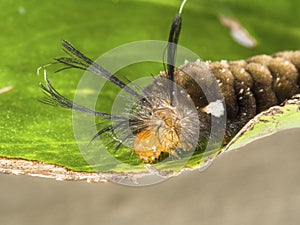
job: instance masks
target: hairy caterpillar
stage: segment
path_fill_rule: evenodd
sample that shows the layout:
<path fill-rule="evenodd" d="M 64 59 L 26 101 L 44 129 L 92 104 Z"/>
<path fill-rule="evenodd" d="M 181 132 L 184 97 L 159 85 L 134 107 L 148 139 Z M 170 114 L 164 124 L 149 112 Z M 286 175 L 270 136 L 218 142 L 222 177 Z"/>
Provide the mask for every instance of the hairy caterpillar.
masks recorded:
<path fill-rule="evenodd" d="M 133 152 L 144 162 L 155 162 L 164 152 L 177 157 L 179 151 L 185 152 L 203 147 L 210 137 L 212 117 L 224 116 L 224 110 L 226 109 L 227 120 L 226 133 L 224 140 L 225 145 L 246 123 L 258 113 L 270 107 L 281 103 L 299 92 L 300 78 L 300 51 L 289 51 L 277 53 L 271 56 L 263 55 L 253 57 L 246 60 L 213 62 L 188 62 L 176 69 L 174 63 L 176 52 L 176 45 L 178 41 L 181 27 L 181 14 L 177 14 L 173 22 L 169 37 L 167 69 L 154 79 L 152 84 L 147 87 L 141 92 L 134 90 L 105 69 L 87 57 L 67 42 L 63 40 L 63 46 L 69 57 L 56 58 L 56 61 L 70 68 L 86 70 L 101 76 L 124 90 L 138 101 L 128 116 L 117 116 L 102 112 L 95 111 L 79 105 L 59 94 L 45 75 L 46 86 L 40 86 L 47 95 L 45 103 L 80 111 L 114 121 L 114 124 L 99 130 L 93 139 L 107 132 L 113 132 L 124 129 L 125 125 L 129 122 L 130 132 L 134 135 L 133 146 Z M 211 103 L 198 83 L 201 83 L 213 92 L 219 87 L 221 91 L 219 98 L 224 98 L 225 108 L 217 101 Z M 124 140 L 120 140 L 120 144 L 130 141 L 125 134 Z M 196 111 L 191 110 L 194 106 Z"/>
<path fill-rule="evenodd" d="M 194 80 L 190 78 L 187 74 L 193 74 L 200 79 L 209 78 L 209 74 L 204 74 L 210 70 L 216 78 L 223 94 L 226 106 L 227 118 L 227 123 L 226 134 L 228 139 L 235 134 L 251 119 L 257 114 L 267 109 L 272 106 L 280 104 L 294 95 L 300 92 L 299 86 L 300 84 L 300 51 L 284 51 L 270 55 L 258 55 L 245 60 L 213 62 L 187 62 L 175 70 L 174 77 L 174 81 L 184 88 L 191 97 L 194 103 L 199 110 L 199 114 L 207 113 L 205 107 L 208 103 Z M 159 76 L 166 77 L 166 73 L 161 73 Z"/>

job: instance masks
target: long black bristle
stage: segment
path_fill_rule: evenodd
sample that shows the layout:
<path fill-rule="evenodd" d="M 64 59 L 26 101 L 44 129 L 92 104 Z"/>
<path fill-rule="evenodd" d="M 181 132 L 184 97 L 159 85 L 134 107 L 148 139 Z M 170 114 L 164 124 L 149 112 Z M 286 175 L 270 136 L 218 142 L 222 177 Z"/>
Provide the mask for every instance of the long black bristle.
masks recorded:
<path fill-rule="evenodd" d="M 50 81 L 45 74 L 45 78 L 46 86 L 45 86 L 41 83 L 40 86 L 46 95 L 46 98 L 42 99 L 41 102 L 51 105 L 56 106 L 58 106 L 82 112 L 93 115 L 98 116 L 109 119 L 115 118 L 116 119 L 127 119 L 124 117 L 113 116 L 110 114 L 92 110 L 85 107 L 77 104 L 63 96 L 53 87 Z"/>
<path fill-rule="evenodd" d="M 64 57 L 56 58 L 55 60 L 63 64 L 68 65 L 66 66 L 68 67 L 63 69 L 72 68 L 76 68 L 82 70 L 86 70 L 95 74 L 111 82 L 132 95 L 140 99 L 143 97 L 120 80 L 115 76 L 89 58 L 87 57 L 74 47 L 68 42 L 64 40 L 63 40 L 62 44 L 65 52 L 71 57 Z"/>
<path fill-rule="evenodd" d="M 96 138 L 105 133 L 109 131 L 112 131 L 114 129 L 113 126 L 110 126 L 106 127 L 100 130 L 94 135 L 89 144 L 95 140 Z"/>
<path fill-rule="evenodd" d="M 175 60 L 176 56 L 177 46 L 179 39 L 181 28 L 182 22 L 182 18 L 180 14 L 177 14 L 174 19 L 170 30 L 167 49 L 168 55 L 167 61 L 168 67 L 167 65 L 168 71 L 168 78 L 171 82 L 170 83 L 170 100 L 172 106 L 173 100 L 173 94 L 174 88 L 173 84 L 174 80 Z"/>

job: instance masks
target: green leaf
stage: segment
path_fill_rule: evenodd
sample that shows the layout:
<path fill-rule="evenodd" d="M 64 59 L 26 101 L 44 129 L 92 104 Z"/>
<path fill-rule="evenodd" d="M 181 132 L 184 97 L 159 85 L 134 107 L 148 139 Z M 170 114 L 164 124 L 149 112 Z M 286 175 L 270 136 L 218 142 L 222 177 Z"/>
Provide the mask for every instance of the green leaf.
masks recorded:
<path fill-rule="evenodd" d="M 1 53 L 0 74 L 0 156 L 4 160 L 24 159 L 28 161 L 16 160 L 14 165 L 23 166 L 29 161 L 39 166 L 40 175 L 47 173 L 47 169 L 42 172 L 41 162 L 67 168 L 63 173 L 90 172 L 96 170 L 89 165 L 79 149 L 73 133 L 72 120 L 72 112 L 60 108 L 56 108 L 41 104 L 38 100 L 43 96 L 38 85 L 43 79 L 42 75 L 36 76 L 37 67 L 53 62 L 53 58 L 64 55 L 60 45 L 62 39 L 68 40 L 87 55 L 94 59 L 111 49 L 126 43 L 142 40 L 166 40 L 170 24 L 181 3 L 179 0 L 165 1 L 148 0 L 140 1 L 100 1 L 96 0 L 84 1 L 62 1 L 12 0 L 0 2 L 1 13 L 0 36 Z M 299 27 L 300 15 L 300 2 L 296 1 L 274 0 L 270 8 L 270 2 L 257 0 L 252 1 L 238 0 L 199 0 L 188 1 L 183 13 L 183 27 L 179 43 L 197 53 L 203 60 L 240 59 L 263 53 L 270 54 L 280 50 L 299 49 L 300 43 L 300 31 Z M 118 159 L 122 161 L 121 165 L 104 158 L 102 164 L 97 166 L 97 171 L 106 172 L 105 180 L 117 179 L 110 172 L 118 172 L 118 176 L 126 174 L 147 173 L 156 169 L 164 171 L 170 176 L 182 170 L 177 166 L 181 160 L 168 161 L 153 168 L 146 168 L 127 148 L 122 148 L 114 155 L 112 148 L 110 152 Z M 236 148 L 268 134 L 293 127 L 300 127 L 299 116 L 295 109 L 285 108 L 286 113 L 265 118 L 270 123 L 260 122 L 250 131 L 245 133 L 230 149 Z M 228 29 L 219 22 L 219 14 L 235 17 L 256 39 L 259 45 L 255 48 L 249 49 L 239 45 L 230 37 Z M 64 95 L 73 98 L 77 84 L 83 73 L 75 70 L 67 70 L 60 73 L 51 75 L 51 80 L 56 88 Z M 164 68 L 159 64 L 143 64 L 130 67 L 122 71 L 131 80 L 152 74 L 157 74 Z M 213 150 L 210 155 L 195 154 L 186 164 L 186 168 L 200 168 L 219 153 Z M 103 111 L 109 111 L 114 98 L 113 90 L 108 86 L 103 94 L 107 100 L 99 107 Z M 7 170 L 2 160 L 2 172 Z M 92 175 L 88 173 L 84 173 L 86 177 Z"/>

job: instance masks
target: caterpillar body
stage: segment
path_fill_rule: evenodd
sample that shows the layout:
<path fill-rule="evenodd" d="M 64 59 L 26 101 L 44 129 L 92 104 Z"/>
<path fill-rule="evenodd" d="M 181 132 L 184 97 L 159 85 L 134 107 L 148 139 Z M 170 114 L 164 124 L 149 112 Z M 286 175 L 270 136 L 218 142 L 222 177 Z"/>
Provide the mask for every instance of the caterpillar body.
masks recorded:
<path fill-rule="evenodd" d="M 194 80 L 190 79 L 187 74 L 194 74 L 198 79 L 202 79 L 208 76 L 204 71 L 211 71 L 216 78 L 220 87 L 225 100 L 227 116 L 227 127 L 226 132 L 229 137 L 235 134 L 251 119 L 257 114 L 267 109 L 272 106 L 280 104 L 299 92 L 300 78 L 300 51 L 284 51 L 270 55 L 258 55 L 245 60 L 212 62 L 205 63 L 201 62 L 188 62 L 178 68 L 175 72 L 174 81 L 184 88 L 191 97 L 196 107 L 204 112 L 203 108 L 207 103 L 203 94 Z M 166 72 L 159 75 L 166 78 Z M 202 68 L 208 66 L 208 70 Z"/>
<path fill-rule="evenodd" d="M 185 152 L 204 148 L 211 134 L 211 122 L 213 117 L 227 116 L 225 137 L 223 143 L 225 144 L 251 119 L 257 114 L 272 106 L 280 104 L 294 95 L 300 92 L 300 51 L 289 51 L 279 52 L 271 56 L 265 55 L 255 56 L 245 60 L 212 62 L 187 62 L 175 69 L 174 61 L 181 25 L 181 15 L 177 14 L 172 25 L 169 37 L 167 70 L 159 74 L 150 85 L 140 92 L 133 89 L 76 49 L 68 41 L 63 41 L 63 47 L 69 56 L 55 59 L 68 68 L 75 68 L 89 71 L 102 77 L 126 91 L 130 95 L 137 99 L 135 106 L 129 109 L 127 116 L 116 116 L 106 113 L 92 110 L 78 104 L 61 95 L 52 85 L 45 73 L 45 79 L 46 85 L 40 84 L 43 91 L 47 95 L 43 102 L 49 104 L 83 112 L 114 121 L 113 124 L 98 131 L 93 139 L 107 132 L 129 132 L 134 135 L 124 135 L 120 143 L 132 142 L 133 152 L 144 162 L 155 162 L 164 153 L 177 157 L 179 152 Z M 210 103 L 203 88 L 211 92 L 220 91 L 217 97 L 224 100 L 225 105 L 218 104 L 218 100 Z M 128 123 L 130 129 L 125 130 Z"/>
<path fill-rule="evenodd" d="M 176 108 L 184 107 L 184 100 L 179 101 L 179 105 L 170 107 L 166 101 L 165 103 L 170 109 L 165 111 L 164 117 L 153 118 L 152 115 L 157 111 L 161 111 L 165 106 L 161 104 L 148 110 L 142 113 L 150 116 L 144 116 L 143 120 L 149 124 L 143 125 L 148 128 L 137 134 L 135 141 L 135 152 L 143 161 L 150 162 L 157 158 L 161 152 L 167 152 L 176 156 L 174 149 L 179 148 L 184 151 L 189 149 L 192 145 L 187 141 L 196 131 L 187 125 L 183 125 L 182 119 L 190 120 L 190 124 L 195 124 L 195 120 L 199 120 L 199 130 L 200 136 L 198 146 L 207 141 L 210 135 L 211 113 L 207 106 L 209 105 L 203 92 L 197 83 L 197 79 L 201 80 L 214 91 L 216 90 L 211 79 L 211 73 L 217 80 L 217 84 L 220 88 L 225 101 L 227 117 L 226 132 L 223 144 L 225 144 L 251 119 L 257 114 L 273 106 L 280 104 L 294 95 L 300 92 L 299 86 L 300 82 L 300 51 L 286 51 L 279 52 L 271 56 L 265 55 L 254 56 L 246 60 L 213 62 L 187 62 L 175 69 L 174 76 L 174 82 L 184 89 L 192 100 L 198 112 L 197 119 L 185 114 Z M 146 90 L 150 93 L 155 96 L 167 95 L 167 90 L 158 88 L 162 82 L 162 78 L 167 78 L 167 72 L 162 72 Z M 161 120 L 164 121 L 164 128 L 155 127 L 149 130 L 149 127 L 153 127 L 153 121 Z M 165 137 L 160 141 L 151 140 L 159 134 L 160 137 Z M 145 144 L 144 139 L 153 141 Z M 176 118 L 180 118 L 180 122 L 176 123 Z M 160 133 L 158 130 L 164 130 Z M 172 144 L 167 147 L 168 143 Z M 189 76 L 193 73 L 193 77 Z"/>

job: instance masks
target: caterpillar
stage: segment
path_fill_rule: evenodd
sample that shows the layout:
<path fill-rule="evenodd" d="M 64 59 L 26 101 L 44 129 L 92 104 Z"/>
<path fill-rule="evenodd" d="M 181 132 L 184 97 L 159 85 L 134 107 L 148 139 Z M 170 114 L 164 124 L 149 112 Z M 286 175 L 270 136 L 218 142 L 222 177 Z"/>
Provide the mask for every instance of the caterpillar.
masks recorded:
<path fill-rule="evenodd" d="M 133 141 L 133 151 L 143 162 L 150 163 L 156 162 L 163 153 L 179 158 L 178 153 L 204 148 L 211 134 L 211 122 L 214 117 L 226 116 L 226 132 L 223 142 L 224 146 L 251 118 L 272 106 L 280 104 L 300 92 L 300 51 L 285 51 L 276 53 L 270 56 L 266 55 L 258 55 L 245 60 L 212 62 L 186 62 L 178 68 L 174 66 L 177 45 L 182 22 L 181 12 L 174 17 L 169 36 L 167 69 L 154 78 L 153 82 L 140 92 L 134 89 L 86 56 L 66 41 L 62 43 L 64 50 L 70 56 L 57 58 L 56 61 L 64 65 L 68 68 L 75 68 L 89 71 L 102 77 L 124 90 L 136 100 L 136 105 L 128 110 L 128 116 L 117 116 L 102 112 L 92 110 L 76 103 L 61 95 L 52 85 L 45 73 L 45 79 L 46 85 L 39 84 L 46 96 L 43 102 L 52 105 L 67 108 L 114 121 L 114 125 L 110 125 L 98 131 L 92 140 L 108 132 L 114 133 L 118 130 L 125 132 L 127 123 L 134 140 L 130 140 L 130 135 L 124 137 L 120 144 L 129 141 Z M 217 96 L 213 102 L 208 99 L 204 89 L 208 90 Z M 216 90 L 221 90 L 218 94 Z"/>
<path fill-rule="evenodd" d="M 211 71 L 216 78 L 225 100 L 227 116 L 227 126 L 226 133 L 229 138 L 236 133 L 251 119 L 259 113 L 271 107 L 282 103 L 296 94 L 300 91 L 299 87 L 300 83 L 300 51 L 283 51 L 270 55 L 258 55 L 245 60 L 213 62 L 189 62 L 179 67 L 175 73 L 175 82 L 184 87 L 187 92 L 191 97 L 196 107 L 201 108 L 208 104 L 194 81 L 189 79 L 185 72 L 188 74 L 195 73 L 195 77 L 202 78 L 207 76 L 204 71 Z M 159 75 L 165 77 L 165 72 Z M 208 69 L 203 69 L 203 67 L 208 67 Z"/>

